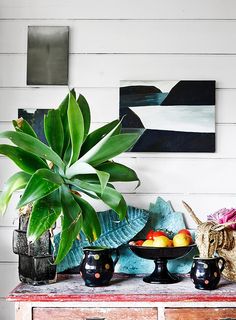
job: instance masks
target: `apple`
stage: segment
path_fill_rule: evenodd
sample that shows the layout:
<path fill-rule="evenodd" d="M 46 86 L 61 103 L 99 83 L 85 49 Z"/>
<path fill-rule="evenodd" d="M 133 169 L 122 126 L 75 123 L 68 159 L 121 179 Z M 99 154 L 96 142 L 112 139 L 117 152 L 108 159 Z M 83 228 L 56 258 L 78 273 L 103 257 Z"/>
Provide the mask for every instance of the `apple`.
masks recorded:
<path fill-rule="evenodd" d="M 179 233 L 175 235 L 173 239 L 173 243 L 174 247 L 188 246 L 189 245 L 192 243 L 192 237 L 184 233 Z"/>
<path fill-rule="evenodd" d="M 142 245 L 144 241 L 145 240 L 137 240 L 135 243 L 136 246 L 142 246 Z"/>
<path fill-rule="evenodd" d="M 191 234 L 189 230 L 185 229 L 182 229 L 177 232 L 179 233 L 183 233 L 188 235 L 191 236 Z"/>
<path fill-rule="evenodd" d="M 147 233 L 146 238 L 148 240 L 153 240 L 153 236 L 154 230 L 151 230 Z"/>
<path fill-rule="evenodd" d="M 162 231 L 158 230 L 156 231 L 154 231 L 152 237 L 153 235 L 153 239 L 157 238 L 155 237 L 163 236 L 167 237 L 166 233 Z"/>

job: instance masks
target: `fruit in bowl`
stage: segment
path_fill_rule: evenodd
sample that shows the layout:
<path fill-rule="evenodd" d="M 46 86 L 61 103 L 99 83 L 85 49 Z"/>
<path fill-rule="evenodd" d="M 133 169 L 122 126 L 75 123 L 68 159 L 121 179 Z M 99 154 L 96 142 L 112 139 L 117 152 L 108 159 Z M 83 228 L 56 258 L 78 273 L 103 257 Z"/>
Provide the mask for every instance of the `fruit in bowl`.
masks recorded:
<path fill-rule="evenodd" d="M 184 246 L 188 246 L 188 245 L 192 244 L 192 237 L 187 234 L 183 233 L 179 233 L 175 235 L 173 239 L 173 245 L 176 247 Z"/>
<path fill-rule="evenodd" d="M 172 240 L 168 234 L 169 234 L 169 232 L 165 232 L 161 230 L 151 230 L 148 232 L 145 240 L 138 240 L 133 242 L 132 244 L 137 246 L 152 247 L 162 248 L 169 247 L 177 247 L 188 246 L 192 244 L 193 240 L 190 231 L 186 229 L 180 229 L 176 235 L 175 234 Z"/>
<path fill-rule="evenodd" d="M 153 242 L 153 246 L 156 247 L 168 247 L 172 246 L 172 240 L 170 239 L 166 236 L 161 235 L 161 236 L 156 237 Z"/>

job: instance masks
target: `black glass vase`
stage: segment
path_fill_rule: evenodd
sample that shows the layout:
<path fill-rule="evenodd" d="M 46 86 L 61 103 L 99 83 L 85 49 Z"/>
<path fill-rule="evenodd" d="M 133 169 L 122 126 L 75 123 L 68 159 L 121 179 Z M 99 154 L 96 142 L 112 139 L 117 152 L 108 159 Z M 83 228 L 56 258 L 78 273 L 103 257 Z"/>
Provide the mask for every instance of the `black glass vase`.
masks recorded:
<path fill-rule="evenodd" d="M 51 250 L 50 235 L 49 231 L 45 232 L 40 238 L 33 243 L 28 243 L 26 235 L 29 216 L 27 215 L 21 215 L 19 218 L 19 228 L 13 231 L 13 252 L 19 256 L 19 260 L 18 267 L 19 277 L 20 281 L 33 285 L 40 285 L 45 284 L 52 283 L 56 281 L 56 267 L 53 263 L 53 258 Z"/>

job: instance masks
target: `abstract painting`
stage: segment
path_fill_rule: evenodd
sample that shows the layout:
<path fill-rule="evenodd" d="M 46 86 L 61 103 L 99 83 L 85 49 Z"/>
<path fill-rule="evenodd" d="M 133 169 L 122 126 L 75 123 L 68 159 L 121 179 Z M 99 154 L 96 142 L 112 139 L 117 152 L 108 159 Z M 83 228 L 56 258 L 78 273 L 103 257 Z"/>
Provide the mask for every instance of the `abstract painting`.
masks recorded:
<path fill-rule="evenodd" d="M 28 40 L 27 63 L 27 85 L 68 85 L 68 64 L 69 42 L 69 27 L 61 26 L 28 26 Z"/>
<path fill-rule="evenodd" d="M 46 115 L 48 113 L 49 109 L 38 109 L 29 108 L 25 109 L 18 109 L 18 118 L 22 118 L 21 117 L 28 121 L 29 123 L 33 128 L 37 135 L 41 141 L 47 144 L 47 142 L 44 133 L 44 115 Z"/>
<path fill-rule="evenodd" d="M 140 132 L 143 134 L 130 151 L 137 152 L 215 152 L 215 81 L 209 80 L 181 80 L 179 81 L 122 81 L 120 88 L 120 118 L 123 118 L 122 125 L 124 132 Z"/>

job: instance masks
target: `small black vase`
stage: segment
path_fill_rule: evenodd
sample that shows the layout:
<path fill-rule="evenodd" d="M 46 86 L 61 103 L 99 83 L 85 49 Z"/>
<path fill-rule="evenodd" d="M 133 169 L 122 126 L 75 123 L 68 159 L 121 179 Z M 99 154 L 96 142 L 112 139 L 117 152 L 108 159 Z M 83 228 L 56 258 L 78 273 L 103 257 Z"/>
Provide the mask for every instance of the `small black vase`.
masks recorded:
<path fill-rule="evenodd" d="M 217 257 L 202 259 L 204 258 L 194 257 L 193 260 L 192 268 L 191 269 L 190 276 L 194 284 L 196 289 L 205 290 L 212 290 L 217 289 L 220 280 L 221 274 L 224 268 L 225 264 L 225 260 L 221 257 Z"/>
<path fill-rule="evenodd" d="M 13 252 L 19 256 L 19 260 L 18 267 L 19 277 L 20 281 L 33 285 L 39 285 L 51 283 L 56 282 L 56 265 L 53 264 L 53 258 L 51 250 L 50 232 L 48 231 L 43 234 L 40 238 L 33 243 L 28 243 L 26 233 L 27 235 L 27 229 L 29 217 L 28 215 L 21 215 L 19 219 L 19 228 L 13 232 L 13 240 L 12 244 L 13 248 Z"/>
<path fill-rule="evenodd" d="M 80 273 L 84 281 L 86 286 L 92 287 L 105 286 L 109 284 L 114 272 L 114 268 L 119 258 L 119 254 L 117 249 L 111 249 L 99 247 L 86 247 L 83 249 L 84 253 L 84 258 L 81 265 L 80 269 Z M 112 258 L 112 253 L 115 253 L 116 256 L 113 262 Z"/>

